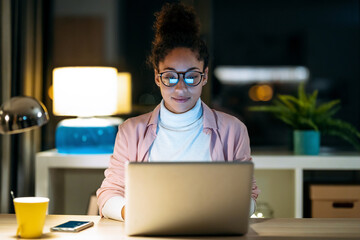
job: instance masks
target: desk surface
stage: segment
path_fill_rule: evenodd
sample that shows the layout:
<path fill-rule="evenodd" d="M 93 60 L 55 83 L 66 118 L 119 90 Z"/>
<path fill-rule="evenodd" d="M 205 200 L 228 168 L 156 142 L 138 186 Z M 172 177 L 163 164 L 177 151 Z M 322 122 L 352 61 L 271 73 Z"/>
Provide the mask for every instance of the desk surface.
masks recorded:
<path fill-rule="evenodd" d="M 163 240 L 172 239 L 210 239 L 214 240 L 219 239 L 239 240 L 244 239 L 264 239 L 268 240 L 283 239 L 314 239 L 318 240 L 325 239 L 360 239 L 360 219 L 269 219 L 251 219 L 249 231 L 246 236 L 239 237 L 235 236 L 227 237 L 189 237 L 185 238 L 179 237 L 162 237 L 158 238 L 140 237 L 129 237 L 124 234 L 124 223 L 107 219 L 102 219 L 98 216 L 62 215 L 49 215 L 46 220 L 42 239 L 75 239 L 80 240 L 84 239 L 88 240 L 95 239 L 135 239 L 140 240 L 159 239 Z M 78 233 L 72 233 L 50 232 L 49 227 L 65 222 L 70 220 L 89 220 L 94 221 L 95 226 Z M 0 239 L 16 239 L 15 235 L 17 226 L 15 214 L 0 214 Z"/>

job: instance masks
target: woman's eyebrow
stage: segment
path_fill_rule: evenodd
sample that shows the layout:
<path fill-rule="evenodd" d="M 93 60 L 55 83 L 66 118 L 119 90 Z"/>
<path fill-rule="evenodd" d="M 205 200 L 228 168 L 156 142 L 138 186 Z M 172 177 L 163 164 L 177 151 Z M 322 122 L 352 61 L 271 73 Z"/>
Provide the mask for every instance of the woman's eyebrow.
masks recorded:
<path fill-rule="evenodd" d="M 200 70 L 200 68 L 196 67 L 192 67 L 188 69 L 185 71 L 185 72 L 193 70 L 197 70 L 195 69 Z M 176 69 L 175 68 L 167 67 L 163 69 L 166 70 L 176 71 Z"/>

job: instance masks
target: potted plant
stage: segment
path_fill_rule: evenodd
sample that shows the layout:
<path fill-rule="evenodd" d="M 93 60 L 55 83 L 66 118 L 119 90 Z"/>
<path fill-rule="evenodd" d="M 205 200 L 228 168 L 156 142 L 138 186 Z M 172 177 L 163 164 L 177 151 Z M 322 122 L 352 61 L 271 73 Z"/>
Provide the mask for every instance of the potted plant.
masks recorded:
<path fill-rule="evenodd" d="M 337 136 L 351 143 L 356 149 L 360 151 L 360 134 L 354 126 L 347 122 L 333 117 L 336 112 L 340 109 L 340 100 L 335 100 L 317 105 L 317 99 L 318 91 L 316 90 L 311 94 L 306 94 L 304 84 L 300 84 L 298 88 L 298 96 L 284 95 L 279 94 L 272 104 L 267 106 L 254 106 L 249 108 L 249 110 L 254 111 L 270 112 L 277 118 L 292 127 L 294 131 L 293 135 L 294 141 L 294 150 L 295 154 L 315 155 L 319 154 L 320 142 L 320 134 L 327 134 Z"/>

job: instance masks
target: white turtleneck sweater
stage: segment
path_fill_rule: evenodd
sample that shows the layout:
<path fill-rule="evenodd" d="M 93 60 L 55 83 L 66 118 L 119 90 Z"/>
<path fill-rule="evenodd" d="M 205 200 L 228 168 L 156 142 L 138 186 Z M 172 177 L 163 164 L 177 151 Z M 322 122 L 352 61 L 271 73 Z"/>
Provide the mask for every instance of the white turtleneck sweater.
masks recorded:
<path fill-rule="evenodd" d="M 159 121 L 157 128 L 157 135 L 155 140 L 150 148 L 149 161 L 211 161 L 210 148 L 209 150 L 210 142 L 210 135 L 205 134 L 203 131 L 203 112 L 200 97 L 194 107 L 185 113 L 177 114 L 170 112 L 165 106 L 163 100 L 161 103 Z"/>

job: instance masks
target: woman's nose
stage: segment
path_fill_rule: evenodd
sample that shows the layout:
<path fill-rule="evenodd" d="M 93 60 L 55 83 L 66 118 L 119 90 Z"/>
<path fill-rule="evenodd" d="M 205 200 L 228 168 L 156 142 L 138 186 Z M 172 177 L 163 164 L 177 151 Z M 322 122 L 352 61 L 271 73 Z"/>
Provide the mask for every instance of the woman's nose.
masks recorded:
<path fill-rule="evenodd" d="M 178 90 L 182 90 L 187 88 L 187 84 L 186 86 L 182 73 L 179 77 L 179 82 L 175 85 L 175 89 Z"/>

